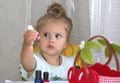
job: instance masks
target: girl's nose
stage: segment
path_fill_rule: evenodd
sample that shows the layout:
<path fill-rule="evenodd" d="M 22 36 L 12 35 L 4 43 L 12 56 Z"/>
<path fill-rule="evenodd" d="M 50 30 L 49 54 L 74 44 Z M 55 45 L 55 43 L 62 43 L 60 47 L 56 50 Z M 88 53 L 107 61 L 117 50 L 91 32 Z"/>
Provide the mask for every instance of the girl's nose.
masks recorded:
<path fill-rule="evenodd" d="M 49 37 L 49 41 L 53 43 L 54 42 L 54 38 L 55 37 L 51 36 Z"/>

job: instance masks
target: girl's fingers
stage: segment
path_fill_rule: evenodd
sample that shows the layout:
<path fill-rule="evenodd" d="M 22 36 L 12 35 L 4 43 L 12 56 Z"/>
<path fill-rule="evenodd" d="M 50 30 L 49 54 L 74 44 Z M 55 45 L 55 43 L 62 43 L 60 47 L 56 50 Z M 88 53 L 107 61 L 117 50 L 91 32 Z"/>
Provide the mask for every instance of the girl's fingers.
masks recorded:
<path fill-rule="evenodd" d="M 37 39 L 35 40 L 40 40 L 40 35 L 37 35 Z"/>
<path fill-rule="evenodd" d="M 38 32 L 34 30 L 30 30 L 26 32 L 24 36 L 24 40 L 26 43 L 26 44 L 30 46 L 33 45 L 34 41 L 37 39 L 38 33 Z"/>
<path fill-rule="evenodd" d="M 27 42 L 28 47 L 29 46 L 33 46 L 33 44 L 35 40 L 35 38 L 32 39 L 28 41 Z"/>

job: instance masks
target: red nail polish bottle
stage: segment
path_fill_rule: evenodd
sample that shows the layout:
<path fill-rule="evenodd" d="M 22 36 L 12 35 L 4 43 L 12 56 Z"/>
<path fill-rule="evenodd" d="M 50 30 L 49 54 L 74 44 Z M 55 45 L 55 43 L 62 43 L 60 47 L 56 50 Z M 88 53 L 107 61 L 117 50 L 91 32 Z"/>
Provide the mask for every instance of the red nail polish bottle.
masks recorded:
<path fill-rule="evenodd" d="M 49 79 L 49 73 L 48 72 L 44 72 L 43 75 L 43 83 L 50 83 L 48 77 Z"/>

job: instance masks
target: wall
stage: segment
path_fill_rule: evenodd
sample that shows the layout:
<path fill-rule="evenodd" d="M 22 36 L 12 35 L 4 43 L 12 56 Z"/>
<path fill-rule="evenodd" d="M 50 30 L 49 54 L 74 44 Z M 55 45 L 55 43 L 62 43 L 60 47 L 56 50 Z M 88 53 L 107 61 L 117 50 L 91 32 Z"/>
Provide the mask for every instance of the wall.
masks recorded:
<path fill-rule="evenodd" d="M 24 28 L 25 22 L 25 0 L 0 0 L 0 83 L 4 83 L 5 78 L 6 79 L 15 80 L 20 80 L 20 76 L 19 72 L 18 67 L 20 60 L 20 55 L 21 45 L 23 40 L 22 36 L 23 37 Z"/>
<path fill-rule="evenodd" d="M 4 83 L 5 79 L 7 79 L 15 81 L 21 80 L 19 72 L 20 54 L 21 49 L 22 45 L 23 38 L 23 34 L 25 30 L 26 18 L 26 0 L 0 0 L 0 83 Z M 75 0 L 75 11 L 72 12 L 72 16 L 71 17 L 73 21 L 74 26 L 73 29 L 71 37 L 71 42 L 74 44 L 79 44 L 81 40 L 86 40 L 89 36 L 89 13 L 88 9 L 89 5 L 88 0 Z M 33 25 L 36 21 L 37 17 L 38 17 L 43 14 L 44 10 L 41 8 L 45 8 L 43 7 L 42 7 L 45 2 L 44 1 L 46 0 L 38 0 L 40 5 L 36 6 L 35 3 L 36 5 L 37 0 L 34 3 L 33 1 L 32 20 Z M 64 0 L 63 1 L 64 3 Z"/>

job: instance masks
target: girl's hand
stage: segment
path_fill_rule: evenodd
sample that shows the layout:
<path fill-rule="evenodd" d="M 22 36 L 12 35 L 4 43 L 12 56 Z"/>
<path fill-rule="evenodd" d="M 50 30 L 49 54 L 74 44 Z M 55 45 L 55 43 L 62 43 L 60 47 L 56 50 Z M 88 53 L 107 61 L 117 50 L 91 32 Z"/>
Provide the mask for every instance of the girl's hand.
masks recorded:
<path fill-rule="evenodd" d="M 24 34 L 24 43 L 28 46 L 32 46 L 35 40 L 40 38 L 39 37 L 38 35 L 40 34 L 35 30 L 27 30 Z"/>

